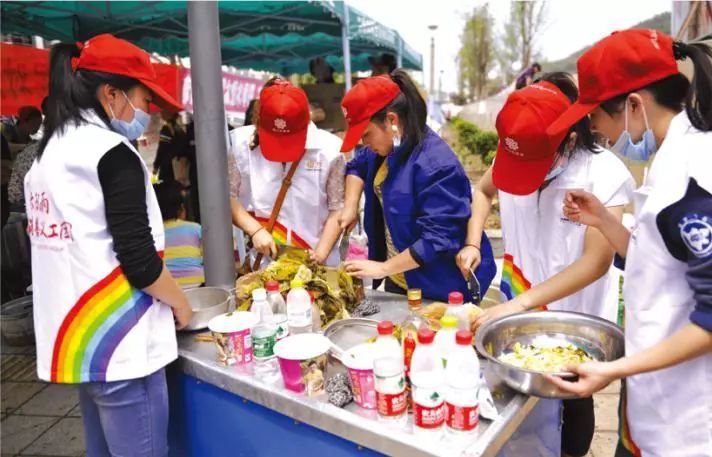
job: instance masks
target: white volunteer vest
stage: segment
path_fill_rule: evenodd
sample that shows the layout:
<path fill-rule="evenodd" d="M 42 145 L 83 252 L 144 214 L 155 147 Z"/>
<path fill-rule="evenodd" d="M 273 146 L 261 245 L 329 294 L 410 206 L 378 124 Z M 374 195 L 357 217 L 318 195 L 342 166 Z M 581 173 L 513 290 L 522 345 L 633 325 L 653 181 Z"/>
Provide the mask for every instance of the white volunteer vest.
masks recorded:
<path fill-rule="evenodd" d="M 687 264 L 676 259 L 668 252 L 656 223 L 659 212 L 684 196 L 691 176 L 705 189 L 712 189 L 712 134 L 693 130 L 684 112 L 673 119 L 667 135 L 654 160 L 646 184 L 637 191 L 636 223 L 631 238 L 626 258 L 624 293 L 626 312 L 625 332 L 626 338 L 626 355 L 630 356 L 655 345 L 690 323 L 689 317 L 695 305 L 692 291 L 685 278 Z M 632 439 L 645 457 L 699 457 L 712 455 L 712 354 L 708 354 L 669 368 L 627 378 L 627 419 Z"/>
<path fill-rule="evenodd" d="M 327 198 L 327 180 L 330 168 L 334 161 L 340 158 L 341 139 L 310 124 L 308 133 L 305 153 L 295 173 L 273 230 L 273 236 L 278 244 L 283 244 L 304 249 L 314 249 L 317 245 L 329 213 Z M 291 163 L 283 164 L 265 159 L 259 147 L 251 151 L 249 146 L 254 130 L 254 125 L 235 129 L 232 133 L 232 152 L 241 177 L 238 199 L 244 208 L 255 216 L 257 220 L 265 224 L 269 219 L 284 178 L 288 171 Z M 336 266 L 339 262 L 338 248 L 334 247 L 327 260 L 327 265 Z"/>
<path fill-rule="evenodd" d="M 563 202 L 566 192 L 573 189 L 587 190 L 593 193 L 607 206 L 620 206 L 628 203 L 634 184 L 633 178 L 622 162 L 610 151 L 604 149 L 597 154 L 581 151 L 573 155 L 566 169 L 543 190 L 527 196 L 515 196 L 499 192 L 500 204 L 505 251 L 514 263 L 510 268 L 506 257 L 504 269 L 513 268 L 514 291 L 525 288 L 517 288 L 516 273 L 518 269 L 534 286 L 555 275 L 576 261 L 583 254 L 586 226 L 569 221 L 563 214 Z M 578 292 L 547 305 L 547 309 L 581 312 L 602 317 L 615 323 L 617 314 L 619 273 L 612 267 L 607 274 Z"/>
<path fill-rule="evenodd" d="M 62 135 L 55 134 L 50 140 L 40 160 L 35 162 L 25 179 L 25 195 L 27 204 L 28 226 L 32 249 L 34 321 L 37 344 L 38 375 L 41 380 L 64 383 L 104 382 L 138 378 L 151 374 L 177 358 L 177 345 L 171 308 L 130 285 L 120 267 L 113 249 L 113 240 L 108 231 L 102 191 L 98 177 L 97 164 L 107 151 L 122 142 L 138 155 L 125 138 L 108 129 L 92 111 L 89 123 L 76 127 L 70 124 Z M 164 241 L 162 218 L 150 181 L 149 174 L 144 168 L 146 183 L 146 199 L 149 221 L 157 251 L 163 251 Z"/>

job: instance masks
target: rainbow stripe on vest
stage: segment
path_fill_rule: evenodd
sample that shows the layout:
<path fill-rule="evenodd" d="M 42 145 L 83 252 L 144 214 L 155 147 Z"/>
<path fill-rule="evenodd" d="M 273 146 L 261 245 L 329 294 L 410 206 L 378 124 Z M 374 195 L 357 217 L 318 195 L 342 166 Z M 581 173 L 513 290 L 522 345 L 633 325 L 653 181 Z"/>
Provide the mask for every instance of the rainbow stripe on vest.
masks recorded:
<path fill-rule="evenodd" d="M 106 380 L 106 372 L 113 354 L 120 342 L 135 326 L 153 303 L 152 297 L 130 285 L 120 266 L 119 266 L 83 294 L 65 317 L 59 329 L 54 344 L 51 369 L 51 382 L 64 383 L 102 382 Z"/>
<path fill-rule="evenodd" d="M 502 278 L 500 284 L 500 290 L 508 300 L 512 300 L 517 296 L 525 292 L 531 288 L 531 283 L 524 275 L 519 267 L 514 263 L 514 259 L 511 254 L 505 253 L 503 260 Z M 544 305 L 535 309 L 539 310 L 545 310 L 548 308 Z"/>

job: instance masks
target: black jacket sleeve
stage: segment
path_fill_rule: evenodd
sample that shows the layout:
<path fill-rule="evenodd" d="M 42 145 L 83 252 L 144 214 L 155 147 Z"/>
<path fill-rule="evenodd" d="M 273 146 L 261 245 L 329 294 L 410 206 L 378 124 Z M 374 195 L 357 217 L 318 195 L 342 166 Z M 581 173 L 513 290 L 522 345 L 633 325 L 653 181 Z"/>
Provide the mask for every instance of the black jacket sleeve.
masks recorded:
<path fill-rule="evenodd" d="M 125 275 L 132 286 L 142 289 L 150 285 L 158 279 L 163 267 L 163 263 L 156 250 L 148 219 L 146 200 L 146 188 L 144 172 L 139 157 L 124 144 L 120 143 L 105 154 L 98 163 L 98 174 L 103 194 L 108 229 L 113 239 L 114 250 Z"/>

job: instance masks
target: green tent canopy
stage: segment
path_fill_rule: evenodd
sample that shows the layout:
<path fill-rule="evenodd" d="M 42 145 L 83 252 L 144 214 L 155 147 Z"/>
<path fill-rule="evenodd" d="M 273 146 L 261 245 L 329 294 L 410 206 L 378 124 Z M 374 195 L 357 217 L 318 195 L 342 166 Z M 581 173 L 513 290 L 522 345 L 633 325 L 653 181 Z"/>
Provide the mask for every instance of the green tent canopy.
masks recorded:
<path fill-rule="evenodd" d="M 220 1 L 219 6 L 223 63 L 239 67 L 278 72 L 285 74 L 307 72 L 309 60 L 321 56 L 338 71 L 343 71 L 344 65 L 342 53 L 342 27 L 348 11 L 348 31 L 351 53 L 351 71 L 370 69 L 367 57 L 387 53 L 401 56 L 403 67 L 418 70 L 422 69 L 422 57 L 403 41 L 399 34 L 340 1 L 238 1 L 234 2 Z M 135 43 L 148 51 L 166 55 L 188 56 L 188 35 L 186 1 L 126 1 L 122 2 L 100 1 L 29 2 L 3 1 L 1 5 L 3 34 L 38 35 L 51 40 L 82 41 L 100 33 L 111 33 Z"/>

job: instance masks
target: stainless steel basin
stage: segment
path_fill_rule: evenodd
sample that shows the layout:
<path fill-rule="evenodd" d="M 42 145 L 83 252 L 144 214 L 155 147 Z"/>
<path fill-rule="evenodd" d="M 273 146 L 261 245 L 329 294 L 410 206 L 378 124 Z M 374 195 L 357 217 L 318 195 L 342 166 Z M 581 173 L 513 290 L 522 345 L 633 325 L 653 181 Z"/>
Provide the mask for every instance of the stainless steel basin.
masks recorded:
<path fill-rule="evenodd" d="M 487 322 L 476 333 L 476 349 L 489 361 L 492 371 L 512 388 L 523 393 L 541 397 L 567 399 L 576 396 L 562 391 L 547 379 L 542 372 L 515 367 L 499 361 L 498 357 L 511 349 L 515 343 L 530 344 L 538 337 L 545 336 L 568 343 L 585 350 L 593 359 L 600 361 L 612 361 L 624 356 L 624 337 L 623 330 L 615 324 L 600 318 L 580 313 L 557 311 L 542 311 L 521 313 L 507 316 Z M 565 377 L 571 377 L 571 373 L 553 373 Z"/>

